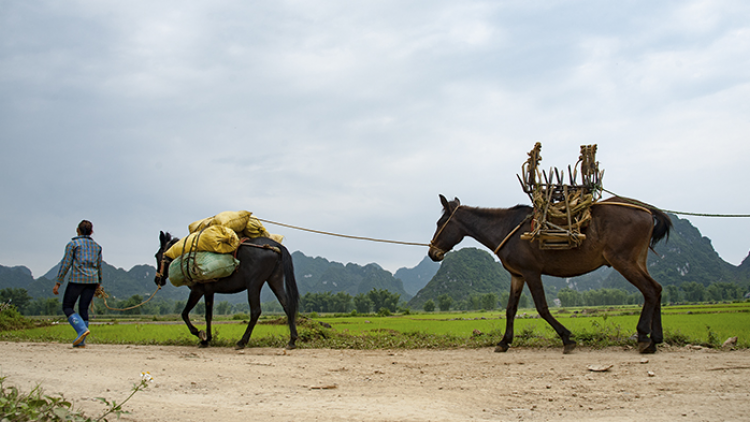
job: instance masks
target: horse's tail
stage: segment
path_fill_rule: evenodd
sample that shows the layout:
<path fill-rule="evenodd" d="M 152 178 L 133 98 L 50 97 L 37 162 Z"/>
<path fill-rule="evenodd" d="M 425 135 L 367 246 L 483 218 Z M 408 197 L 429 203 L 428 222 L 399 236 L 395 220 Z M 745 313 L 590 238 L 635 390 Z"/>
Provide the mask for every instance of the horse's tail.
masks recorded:
<path fill-rule="evenodd" d="M 281 252 L 282 265 L 284 274 L 285 286 L 287 301 L 287 317 L 291 320 L 295 319 L 298 311 L 300 296 L 294 273 L 293 260 L 287 248 L 280 244 L 278 246 Z"/>
<path fill-rule="evenodd" d="M 654 219 L 654 227 L 652 233 L 650 246 L 652 248 L 660 241 L 665 238 L 668 240 L 671 229 L 673 225 L 669 216 L 664 212 L 654 207 L 653 206 L 650 210 Z"/>

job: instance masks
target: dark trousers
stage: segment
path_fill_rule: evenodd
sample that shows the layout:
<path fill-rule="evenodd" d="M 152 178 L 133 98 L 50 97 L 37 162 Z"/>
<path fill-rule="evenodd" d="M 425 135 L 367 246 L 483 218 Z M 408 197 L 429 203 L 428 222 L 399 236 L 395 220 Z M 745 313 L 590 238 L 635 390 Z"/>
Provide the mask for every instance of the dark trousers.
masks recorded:
<path fill-rule="evenodd" d="M 79 316 L 85 321 L 89 321 L 89 315 L 88 310 L 98 286 L 97 284 L 89 284 L 71 283 L 69 282 L 66 288 L 63 299 L 62 307 L 66 317 L 69 317 L 75 313 L 74 307 L 77 300 L 79 303 Z"/>

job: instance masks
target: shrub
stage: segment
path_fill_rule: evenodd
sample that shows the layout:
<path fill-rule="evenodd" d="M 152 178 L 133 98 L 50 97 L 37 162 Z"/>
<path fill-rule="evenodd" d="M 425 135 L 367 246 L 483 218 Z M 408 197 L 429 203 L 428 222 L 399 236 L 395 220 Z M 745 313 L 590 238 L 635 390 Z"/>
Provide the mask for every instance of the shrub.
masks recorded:
<path fill-rule="evenodd" d="M 0 331 L 23 330 L 21 329 L 33 328 L 35 325 L 33 321 L 27 319 L 20 314 L 15 306 L 3 302 L 0 306 Z"/>

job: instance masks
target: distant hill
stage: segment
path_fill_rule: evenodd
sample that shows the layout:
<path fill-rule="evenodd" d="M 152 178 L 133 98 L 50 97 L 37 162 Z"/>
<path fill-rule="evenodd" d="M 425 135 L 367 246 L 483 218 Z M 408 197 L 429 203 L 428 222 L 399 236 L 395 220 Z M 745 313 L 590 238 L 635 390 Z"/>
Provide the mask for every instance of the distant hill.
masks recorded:
<path fill-rule="evenodd" d="M 436 274 L 424 288 L 418 292 L 416 296 L 408 302 L 408 306 L 415 309 L 421 309 L 427 300 L 432 300 L 436 302 L 438 297 L 443 294 L 449 294 L 455 303 L 462 301 L 475 294 L 496 293 L 499 297 L 502 292 L 508 292 L 510 285 L 510 276 L 500 263 L 495 260 L 489 252 L 475 248 L 464 248 L 447 253 Z"/>
<path fill-rule="evenodd" d="M 406 291 L 402 281 L 394 276 L 388 271 L 376 264 L 370 264 L 363 266 L 351 263 L 345 265 L 337 262 L 332 262 L 320 257 L 313 258 L 305 256 L 302 252 L 296 251 L 292 255 L 294 261 L 295 275 L 302 296 L 308 292 L 345 292 L 353 296 L 362 293 L 366 293 L 373 289 L 386 289 L 393 293 L 399 293 L 402 299 L 407 301 L 413 296 Z"/>
<path fill-rule="evenodd" d="M 404 267 L 397 270 L 394 276 L 402 281 L 406 292 L 413 296 L 417 294 L 433 277 L 437 272 L 441 264 L 432 261 L 429 257 L 425 256 L 421 262 L 415 268 L 406 268 Z"/>
<path fill-rule="evenodd" d="M 658 282 L 664 286 L 674 285 L 678 286 L 685 282 L 696 282 L 706 286 L 718 282 L 732 282 L 746 288 L 750 287 L 750 273 L 741 266 L 737 267 L 723 260 L 714 249 L 709 238 L 702 236 L 699 230 L 692 225 L 688 220 L 680 218 L 674 215 L 670 215 L 673 225 L 669 240 L 661 242 L 654 247 L 656 253 L 649 252 L 648 263 L 649 274 Z M 616 271 L 612 271 L 602 282 L 602 287 L 619 288 L 633 292 L 637 290 Z"/>
<path fill-rule="evenodd" d="M 150 296 L 156 288 L 154 281 L 156 271 L 154 267 L 147 265 L 138 265 L 127 271 L 121 268 L 117 268 L 104 262 L 102 266 L 103 270 L 103 286 L 105 291 L 109 296 L 120 300 L 129 298 L 134 295 Z M 59 267 L 59 263 L 51 269 L 43 276 L 35 280 L 31 276 L 30 271 L 24 267 L 16 267 L 28 271 L 28 277 L 12 277 L 6 276 L 7 267 L 0 266 L 0 288 L 13 287 L 20 287 L 26 289 L 32 298 L 50 298 L 55 297 L 52 291 Z M 162 298 L 169 300 L 186 300 L 188 293 L 188 289 L 179 289 L 167 283 L 157 295 Z"/>
<path fill-rule="evenodd" d="M 397 293 L 415 309 L 420 309 L 425 301 L 447 293 L 458 303 L 473 294 L 508 292 L 510 277 L 487 249 L 465 248 L 447 254 L 443 263 L 435 263 L 426 257 L 414 268 L 400 268 L 394 275 L 373 263 L 364 266 L 334 262 L 321 257 L 309 257 L 299 251 L 292 253 L 296 277 L 301 294 L 309 292 L 346 292 L 353 296 L 374 289 L 385 289 Z M 694 281 L 706 286 L 716 282 L 731 282 L 750 289 L 750 255 L 738 267 L 723 261 L 713 248 L 710 239 L 703 236 L 688 220 L 672 215 L 673 229 L 668 242 L 661 241 L 655 248 L 656 253 L 649 252 L 648 263 L 650 273 L 662 286 L 677 285 Z M 149 265 L 138 265 L 127 271 L 104 263 L 105 292 L 118 299 L 126 299 L 136 294 L 144 296 L 150 295 L 156 289 L 153 281 L 156 269 Z M 581 291 L 604 288 L 620 288 L 634 293 L 635 288 L 618 273 L 609 267 L 603 267 L 591 273 L 571 278 L 543 277 L 548 299 L 556 296 L 556 292 L 565 287 Z M 24 266 L 6 267 L 0 265 L 0 288 L 25 288 L 33 298 L 53 298 L 52 289 L 58 266 L 53 267 L 43 276 L 35 280 L 30 270 Z M 185 287 L 177 288 L 168 283 L 156 296 L 168 300 L 186 300 L 189 290 Z M 246 302 L 246 294 L 218 295 L 217 302 L 225 300 L 235 303 Z M 261 297 L 264 302 L 276 300 L 266 286 Z"/>

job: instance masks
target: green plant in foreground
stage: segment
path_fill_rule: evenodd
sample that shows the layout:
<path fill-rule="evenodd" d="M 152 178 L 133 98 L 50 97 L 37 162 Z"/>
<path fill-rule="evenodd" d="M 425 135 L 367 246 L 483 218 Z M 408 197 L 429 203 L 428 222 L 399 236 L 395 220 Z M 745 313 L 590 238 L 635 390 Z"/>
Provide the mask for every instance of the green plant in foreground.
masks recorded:
<path fill-rule="evenodd" d="M 38 385 L 29 394 L 25 395 L 19 392 L 17 388 L 12 386 L 7 388 L 3 385 L 6 377 L 0 377 L 0 414 L 2 422 L 58 421 L 91 422 L 107 421 L 106 417 L 113 414 L 119 419 L 121 415 L 129 413 L 123 409 L 123 405 L 139 391 L 145 389 L 153 379 L 148 372 L 142 372 L 140 384 L 135 384 L 130 395 L 121 403 L 111 402 L 104 398 L 96 398 L 108 407 L 100 417 L 94 419 L 85 416 L 80 412 L 74 411 L 71 402 L 61 397 L 55 397 L 44 395 L 42 390 Z"/>

